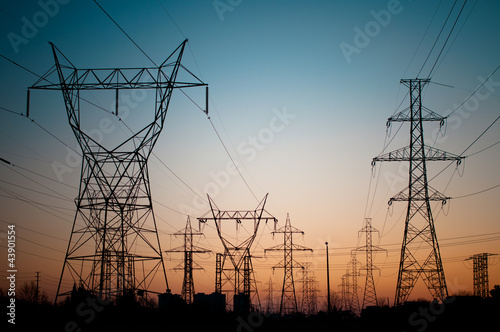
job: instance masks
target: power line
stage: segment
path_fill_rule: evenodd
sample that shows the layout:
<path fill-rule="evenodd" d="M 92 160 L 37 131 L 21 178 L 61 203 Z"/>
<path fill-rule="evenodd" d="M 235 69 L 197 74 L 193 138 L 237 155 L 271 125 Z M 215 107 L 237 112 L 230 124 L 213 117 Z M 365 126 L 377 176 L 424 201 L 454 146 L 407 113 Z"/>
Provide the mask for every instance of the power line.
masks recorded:
<path fill-rule="evenodd" d="M 451 112 L 447 115 L 446 114 L 446 118 L 448 118 L 459 109 L 471 98 L 485 85 L 488 81 L 496 72 L 500 67 L 500 65 L 495 68 L 495 69 L 484 81 L 484 82 L 477 87 L 466 99 Z"/>
<path fill-rule="evenodd" d="M 483 193 L 497 188 L 500 187 L 500 184 L 499 184 L 492 187 L 476 192 L 469 194 L 459 196 L 455 196 L 452 198 L 456 199 L 468 197 Z"/>
<path fill-rule="evenodd" d="M 432 46 L 423 64 L 416 77 L 419 77 L 421 73 L 433 51 L 433 50 L 437 43 L 451 15 L 456 4 L 457 0 L 455 0 L 452 7 L 449 12 L 447 17 L 441 28 L 441 29 Z"/>
<path fill-rule="evenodd" d="M 463 4 L 449 33 L 433 65 L 428 75 L 428 78 L 430 78 L 439 59 L 455 27 L 460 17 L 467 2 L 467 0 L 465 0 Z"/>
<path fill-rule="evenodd" d="M 146 53 L 127 33 L 125 31 L 106 11 L 96 0 L 94 0 L 94 2 L 106 15 L 123 33 L 149 60 L 156 66 L 158 66 L 156 64 Z"/>

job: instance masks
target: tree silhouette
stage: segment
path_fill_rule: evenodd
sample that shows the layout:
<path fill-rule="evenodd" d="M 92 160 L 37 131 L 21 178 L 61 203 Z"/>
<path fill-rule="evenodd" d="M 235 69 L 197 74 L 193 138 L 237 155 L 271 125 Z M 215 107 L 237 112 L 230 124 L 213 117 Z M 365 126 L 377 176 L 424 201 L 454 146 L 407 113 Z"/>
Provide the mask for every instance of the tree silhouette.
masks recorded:
<path fill-rule="evenodd" d="M 494 285 L 493 289 L 490 292 L 491 296 L 496 299 L 499 300 L 500 300 L 500 285 Z"/>
<path fill-rule="evenodd" d="M 19 294 L 18 298 L 19 300 L 23 300 L 30 303 L 35 303 L 44 304 L 49 303 L 47 293 L 38 291 L 38 297 L 37 294 L 37 289 L 36 284 L 33 280 L 29 283 L 24 283 L 19 289 Z"/>

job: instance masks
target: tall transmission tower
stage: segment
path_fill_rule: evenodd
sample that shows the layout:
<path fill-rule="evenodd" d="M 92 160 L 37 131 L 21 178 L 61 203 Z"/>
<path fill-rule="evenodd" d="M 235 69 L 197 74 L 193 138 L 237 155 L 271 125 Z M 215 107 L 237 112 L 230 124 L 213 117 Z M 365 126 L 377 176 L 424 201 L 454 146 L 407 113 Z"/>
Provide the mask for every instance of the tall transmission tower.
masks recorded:
<path fill-rule="evenodd" d="M 266 291 L 267 293 L 266 300 L 266 312 L 269 313 L 274 313 L 274 287 L 272 287 L 276 284 L 273 282 L 271 277 L 269 277 L 269 281 L 266 283 L 267 287 Z"/>
<path fill-rule="evenodd" d="M 220 294 L 225 293 L 233 293 L 233 311 L 249 311 L 253 305 L 260 305 L 258 297 L 257 289 L 255 283 L 255 278 L 253 278 L 253 292 L 252 285 L 253 267 L 251 261 L 251 248 L 257 234 L 260 223 L 263 220 L 267 221 L 271 220 L 276 222 L 275 218 L 265 211 L 264 207 L 267 200 L 267 193 L 264 198 L 254 210 L 242 211 L 222 211 L 216 206 L 211 197 L 207 195 L 211 211 L 212 217 L 203 216 L 197 219 L 201 223 L 206 223 L 210 220 L 214 220 L 218 235 L 224 248 L 224 254 L 216 254 L 216 269 L 215 292 Z M 253 221 L 253 228 L 249 231 L 249 235 L 242 240 L 232 239 L 224 235 L 222 228 L 223 222 L 230 221 L 235 221 L 237 230 L 240 228 L 244 221 Z M 228 260 L 232 266 L 225 265 Z M 252 304 L 252 293 L 255 296 Z"/>
<path fill-rule="evenodd" d="M 356 250 L 351 250 L 351 259 L 348 265 L 350 265 L 350 270 L 348 274 L 351 279 L 351 281 L 349 284 L 351 288 L 350 295 L 351 295 L 350 304 L 350 309 L 352 312 L 357 314 L 360 313 L 360 309 L 358 291 L 358 287 L 357 280 L 360 275 L 358 267 L 359 263 L 356 257 Z"/>
<path fill-rule="evenodd" d="M 298 280 L 302 285 L 301 294 L 302 292 L 301 304 L 300 308 L 302 313 L 307 316 L 311 315 L 317 312 L 317 294 L 319 291 L 317 288 L 318 282 L 315 277 L 313 272 L 310 268 L 311 263 L 304 263 L 304 269 L 298 271 L 302 277 Z"/>
<path fill-rule="evenodd" d="M 473 292 L 475 296 L 479 296 L 483 298 L 489 297 L 489 287 L 488 264 L 488 256 L 493 256 L 496 254 L 486 253 L 479 253 L 481 254 L 476 254 L 464 260 L 467 261 L 472 259 L 473 265 Z"/>
<path fill-rule="evenodd" d="M 56 303 L 58 297 L 72 294 L 70 290 L 63 290 L 64 277 L 71 277 L 74 283 L 91 294 L 110 301 L 115 301 L 126 297 L 148 301 L 152 300 L 150 288 L 154 277 L 160 272 L 168 292 L 168 283 L 153 208 L 147 162 L 163 128 L 173 89 L 201 86 L 206 86 L 180 64 L 187 40 L 177 47 L 160 66 L 145 68 L 118 68 L 78 69 L 51 43 L 55 64 L 55 70 L 51 70 L 28 89 L 28 114 L 29 110 L 30 91 L 36 89 L 62 91 L 69 123 L 82 151 L 82 163 L 79 194 L 75 201 L 76 211 L 56 295 Z M 116 140 L 98 138 L 84 128 L 95 121 L 95 107 L 104 109 L 85 99 L 85 95 L 95 97 L 96 91 L 107 100 L 114 100 L 112 110 L 103 109 L 108 113 L 118 117 L 120 90 L 155 90 L 154 101 L 149 98 L 154 109 L 154 118 L 142 128 L 132 133 L 126 140 L 115 145 Z M 179 82 L 175 81 L 180 71 L 189 77 Z M 192 78 L 195 83 L 188 83 Z"/>
<path fill-rule="evenodd" d="M 185 255 L 183 262 L 173 269 L 176 270 L 183 270 L 184 273 L 181 297 L 187 304 L 192 304 L 195 293 L 193 275 L 193 270 L 198 270 L 202 269 L 193 260 L 193 253 L 206 253 L 211 252 L 210 250 L 193 245 L 193 236 L 201 236 L 204 234 L 200 232 L 194 232 L 191 226 L 190 216 L 188 216 L 185 229 L 172 234 L 178 236 L 182 236 L 184 239 L 184 243 L 182 246 L 165 251 L 168 252 L 181 252 Z"/>
<path fill-rule="evenodd" d="M 304 267 L 293 259 L 293 251 L 313 251 L 312 249 L 299 245 L 293 243 L 293 234 L 304 234 L 304 232 L 292 226 L 288 213 L 287 215 L 285 226 L 272 232 L 273 235 L 278 234 L 283 234 L 283 244 L 278 245 L 265 249 L 265 252 L 272 251 L 283 251 L 284 257 L 282 261 L 273 267 L 273 271 L 277 268 L 284 269 L 284 274 L 280 307 L 280 315 L 292 314 L 298 312 L 298 308 L 293 273 L 293 268 L 299 268 L 303 269 Z"/>
<path fill-rule="evenodd" d="M 440 201 L 445 202 L 448 198 L 428 185 L 427 174 L 427 161 L 460 161 L 462 157 L 425 145 L 424 140 L 423 122 L 437 121 L 443 124 L 446 118 L 439 115 L 423 106 L 421 100 L 422 88 L 431 80 L 427 79 L 404 79 L 400 82 L 409 88 L 410 107 L 388 119 L 388 125 L 393 122 L 410 122 L 410 145 L 374 158 L 372 164 L 378 161 L 409 161 L 409 186 L 390 199 L 389 204 L 395 201 L 407 201 L 407 210 L 405 222 L 405 228 L 402 245 L 395 299 L 395 305 L 400 305 L 407 301 L 417 281 L 421 277 L 433 298 L 442 300 L 448 296 L 448 292 L 437 238 L 431 208 L 431 201 Z"/>
<path fill-rule="evenodd" d="M 388 251 L 377 246 L 373 246 L 372 242 L 373 238 L 372 233 L 377 232 L 378 234 L 378 230 L 373 227 L 371 223 L 372 218 L 365 218 L 365 225 L 359 232 L 364 232 L 366 236 L 365 246 L 358 247 L 355 251 L 361 251 L 365 252 L 366 260 L 366 264 L 360 269 L 366 271 L 365 273 L 366 275 L 362 307 L 365 308 L 368 306 L 378 306 L 378 302 L 373 275 L 373 270 L 379 270 L 376 266 L 373 265 L 373 252 L 380 251 Z"/>
<path fill-rule="evenodd" d="M 341 285 L 339 285 L 341 289 L 341 298 L 340 309 L 346 311 L 351 310 L 351 300 L 352 298 L 350 290 L 351 290 L 349 279 L 350 278 L 350 274 L 348 270 L 347 270 L 345 274 L 341 276 Z"/>

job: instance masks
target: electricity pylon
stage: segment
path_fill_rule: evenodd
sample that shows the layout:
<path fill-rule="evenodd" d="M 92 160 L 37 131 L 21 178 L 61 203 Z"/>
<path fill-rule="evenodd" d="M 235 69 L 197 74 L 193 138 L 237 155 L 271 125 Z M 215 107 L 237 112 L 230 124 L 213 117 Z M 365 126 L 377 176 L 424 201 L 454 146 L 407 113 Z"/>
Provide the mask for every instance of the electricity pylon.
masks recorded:
<path fill-rule="evenodd" d="M 374 158 L 372 164 L 378 161 L 409 161 L 409 183 L 408 187 L 391 198 L 389 202 L 400 201 L 408 202 L 405 223 L 405 230 L 402 244 L 395 300 L 395 305 L 400 305 L 407 301 L 417 281 L 421 276 L 433 298 L 441 300 L 448 296 L 448 292 L 437 238 L 431 208 L 431 201 L 444 201 L 450 199 L 428 185 L 427 174 L 427 161 L 460 161 L 462 157 L 425 145 L 424 140 L 423 122 L 429 122 L 436 121 L 444 124 L 445 118 L 422 106 L 421 99 L 422 88 L 431 80 L 427 79 L 404 79 L 400 82 L 409 88 L 410 102 L 410 107 L 388 119 L 388 125 L 393 122 L 410 122 L 410 145 Z"/>
<path fill-rule="evenodd" d="M 293 234 L 304 234 L 304 232 L 292 226 L 290 221 L 289 214 L 287 215 L 285 226 L 272 232 L 273 235 L 278 234 L 283 234 L 283 244 L 278 245 L 265 249 L 265 252 L 272 251 L 283 251 L 284 257 L 282 261 L 273 267 L 273 271 L 278 268 L 284 269 L 284 274 L 280 307 L 280 315 L 298 313 L 298 307 L 297 303 L 293 273 L 293 268 L 299 268 L 303 269 L 304 267 L 293 259 L 293 251 L 313 251 L 312 249 L 299 245 L 293 243 Z"/>
<path fill-rule="evenodd" d="M 267 291 L 267 295 L 266 300 L 267 298 L 266 308 L 266 312 L 269 313 L 274 313 L 274 291 L 273 286 L 275 283 L 273 282 L 271 277 L 269 277 L 269 281 L 265 284 L 268 286 L 266 290 Z"/>
<path fill-rule="evenodd" d="M 79 193 L 75 201 L 76 211 L 56 295 L 56 303 L 58 296 L 71 295 L 71 290 L 63 290 L 64 277 L 69 275 L 75 284 L 95 296 L 111 301 L 127 298 L 142 299 L 149 302 L 152 298 L 149 294 L 153 279 L 160 272 L 168 293 L 169 289 L 153 208 L 147 163 L 164 125 L 168 107 L 174 88 L 185 88 L 206 85 L 186 70 L 190 78 L 195 78 L 194 83 L 186 83 L 190 79 L 176 82 L 179 72 L 186 40 L 159 66 L 146 68 L 120 68 L 78 69 L 51 43 L 55 64 L 55 70 L 51 70 L 28 89 L 28 112 L 30 91 L 34 89 L 62 91 L 69 123 L 82 151 L 82 164 Z M 114 116 L 119 114 L 119 95 L 121 90 L 138 90 L 155 90 L 154 117 L 144 128 L 130 134 L 126 140 L 116 145 L 114 140 L 97 137 L 84 128 L 96 120 L 92 112 L 97 105 L 83 98 L 91 93 L 93 98 L 98 90 L 101 97 L 114 98 L 113 111 L 103 109 Z"/>
<path fill-rule="evenodd" d="M 318 282 L 314 276 L 314 272 L 310 270 L 311 263 L 304 263 L 304 269 L 300 270 L 301 278 L 297 281 L 303 285 L 301 291 L 302 295 L 301 304 L 301 311 L 304 315 L 308 316 L 316 313 L 317 309 L 317 294 L 319 291 L 316 286 L 317 286 Z"/>
<path fill-rule="evenodd" d="M 193 270 L 198 270 L 203 269 L 193 261 L 193 253 L 206 253 L 211 252 L 210 250 L 193 245 L 193 236 L 201 236 L 204 234 L 200 232 L 194 232 L 191 226 L 190 216 L 188 216 L 185 229 L 172 234 L 176 236 L 183 236 L 184 240 L 184 244 L 182 246 L 164 251 L 167 252 L 182 252 L 184 255 L 184 261 L 173 269 L 176 270 L 183 270 L 184 273 L 181 297 L 187 304 L 192 304 L 195 293 L 193 275 Z"/>
<path fill-rule="evenodd" d="M 355 251 L 364 251 L 366 258 L 366 264 L 360 269 L 366 271 L 366 275 L 362 307 L 365 308 L 368 306 L 378 306 L 378 303 L 375 286 L 373 275 L 373 270 L 378 270 L 378 268 L 373 265 L 373 251 L 388 251 L 377 246 L 373 246 L 372 242 L 373 238 L 372 233 L 377 232 L 378 234 L 378 230 L 371 226 L 371 218 L 365 218 L 365 226 L 358 232 L 364 232 L 366 236 L 365 246 L 358 247 Z"/>
<path fill-rule="evenodd" d="M 255 283 L 255 278 L 253 278 L 253 292 L 252 285 L 253 267 L 251 261 L 251 247 L 256 237 L 261 220 L 267 221 L 271 220 L 275 222 L 277 220 L 264 209 L 268 194 L 266 195 L 255 210 L 243 211 L 221 211 L 215 204 L 209 195 L 207 195 L 211 211 L 207 212 L 212 214 L 212 217 L 203 216 L 197 219 L 201 223 L 206 223 L 210 220 L 214 220 L 218 235 L 224 248 L 224 254 L 217 254 L 216 259 L 216 272 L 215 293 L 230 293 L 234 294 L 233 301 L 233 310 L 238 311 L 249 311 L 253 305 L 260 306 L 260 303 L 252 303 L 251 295 L 254 294 L 254 300 L 259 302 L 257 290 Z M 249 236 L 241 240 L 233 240 L 224 235 L 222 228 L 222 223 L 229 220 L 234 221 L 238 230 L 244 221 L 253 221 L 253 228 L 249 232 Z M 231 267 L 225 266 L 226 261 L 231 263 Z M 231 288 L 226 287 L 228 284 Z"/>
<path fill-rule="evenodd" d="M 349 271 L 347 270 L 345 274 L 341 276 L 341 285 L 338 286 L 341 288 L 341 301 L 340 306 L 341 310 L 348 311 L 346 310 L 351 310 L 351 300 L 352 298 L 350 290 L 351 290 L 349 280 Z"/>
<path fill-rule="evenodd" d="M 350 304 L 350 309 L 353 313 L 358 314 L 360 313 L 358 290 L 357 280 L 360 275 L 358 268 L 358 264 L 359 262 L 356 257 L 356 250 L 351 250 L 351 259 L 348 265 L 350 266 L 350 270 L 348 273 L 349 277 L 351 277 L 351 281 L 349 284 L 351 288 L 350 295 L 351 295 Z"/>
<path fill-rule="evenodd" d="M 464 260 L 466 261 L 471 260 L 473 261 L 473 292 L 475 296 L 479 296 L 484 298 L 489 297 L 489 287 L 488 264 L 488 256 L 493 256 L 496 254 L 486 253 L 479 253 L 481 254 L 476 254 Z"/>

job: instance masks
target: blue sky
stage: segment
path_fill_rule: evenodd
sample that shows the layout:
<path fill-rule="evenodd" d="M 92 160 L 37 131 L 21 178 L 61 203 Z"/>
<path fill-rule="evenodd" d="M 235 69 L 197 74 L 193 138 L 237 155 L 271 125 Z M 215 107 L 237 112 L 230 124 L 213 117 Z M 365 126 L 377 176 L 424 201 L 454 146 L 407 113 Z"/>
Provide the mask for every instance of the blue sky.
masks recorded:
<path fill-rule="evenodd" d="M 210 115 L 223 140 L 255 195 L 260 198 L 269 193 L 269 211 L 284 222 L 287 211 L 294 225 L 306 232 L 304 244 L 319 250 L 326 239 L 339 248 L 355 246 L 364 217 L 374 217 L 373 226 L 389 231 L 380 244 L 401 242 L 403 222 L 397 219 L 400 208 L 386 218 L 387 200 L 405 186 L 405 169 L 395 164 L 377 164 L 375 176 L 371 177 L 371 159 L 381 152 L 386 134 L 385 119 L 410 104 L 399 79 L 417 77 L 454 1 L 218 1 L 98 1 L 101 5 L 157 64 L 167 56 L 186 38 L 190 38 L 182 63 L 210 86 Z M 52 42 L 78 67 L 144 67 L 153 65 L 92 1 L 61 1 L 51 7 L 8 1 L 0 12 L 0 54 L 41 75 L 54 64 L 48 41 Z M 224 178 L 230 160 L 203 112 L 177 90 L 167 116 L 167 123 L 158 142 L 150 164 L 153 198 L 175 210 L 192 208 L 194 218 L 205 212 L 209 206 L 194 207 L 196 198 L 191 189 L 201 193 L 215 183 L 217 206 L 227 209 L 253 209 L 258 203 L 238 174 Z M 23 176 L 1 164 L 1 179 L 54 195 L 47 187 L 68 197 L 68 201 L 54 201 L 51 197 L 4 183 L 1 187 L 38 202 L 65 209 L 50 210 L 57 218 L 2 191 L 2 219 L 65 239 L 69 234 L 79 178 L 79 163 L 65 146 L 24 117 L 2 110 L 0 114 L 0 157 L 55 181 L 20 170 Z M 497 1 L 468 1 L 432 74 L 432 81 L 443 85 L 429 84 L 423 94 L 424 105 L 444 116 L 454 110 L 499 66 L 500 6 Z M 447 122 L 445 138 L 439 138 L 436 147 L 459 154 L 498 116 L 500 74 L 496 72 L 479 91 L 484 98 L 473 97 Z M 448 216 L 439 213 L 438 238 L 446 238 L 498 232 L 498 189 L 450 202 Z M 498 171 L 499 144 L 469 159 L 456 172 L 452 166 L 432 182 L 433 187 L 453 197 L 481 191 L 500 183 Z M 76 150 L 78 145 L 69 128 L 60 92 L 35 92 L 31 99 L 34 121 Z M 38 78 L 0 57 L 0 107 L 19 113 L 26 113 L 26 91 Z M 471 289 L 470 274 L 458 261 L 467 255 L 498 249 L 498 240 L 473 245 L 443 247 L 443 256 L 449 257 L 450 279 Z M 186 216 L 157 205 L 155 210 L 162 220 L 160 227 L 164 235 L 183 228 Z M 426 78 L 463 3 L 459 1 L 419 77 Z M 127 123 L 136 123 L 148 114 L 152 95 L 131 95 L 134 106 Z M 58 249 L 46 253 L 61 261 L 65 247 L 64 241 L 51 242 L 47 237 L 26 233 L 25 238 Z M 500 130 L 497 123 L 466 154 L 476 152 L 499 141 Z M 388 265 L 379 280 L 388 296 L 393 297 L 395 267 Z M 402 127 L 386 151 L 394 150 L 408 144 L 408 127 Z M 334 280 L 338 281 L 348 259 L 340 248 Z M 275 243 L 265 227 L 257 251 Z M 203 89 L 185 91 L 200 105 L 204 105 Z M 311 258 L 316 265 L 319 279 L 324 265 L 320 254 Z M 212 228 L 207 235 L 208 245 L 216 247 L 219 243 Z M 46 272 L 57 278 L 61 264 L 50 260 L 52 272 Z M 99 113 L 88 130 L 98 129 L 98 123 L 108 115 Z M 430 178 L 441 170 L 445 164 L 429 166 Z M 341 45 L 355 46 L 358 51 L 346 56 Z M 123 130 L 116 118 L 110 120 L 120 129 L 113 132 L 120 140 Z M 53 165 L 66 165 L 65 171 L 58 178 Z M 500 283 L 498 265 L 492 277 L 492 282 Z M 12 43 L 13 34 L 25 39 L 20 44 Z M 212 260 L 206 263 L 207 274 L 212 274 Z M 396 134 L 397 126 L 393 125 L 388 141 Z M 35 32 L 24 26 L 37 23 Z M 26 250 L 38 247 L 27 241 Z M 438 129 L 430 125 L 426 135 Z M 175 173 L 176 177 L 162 165 L 162 161 Z M 397 253 L 385 260 L 397 261 Z M 211 284 L 199 286 L 211 290 Z M 176 176 L 192 187 L 187 188 Z"/>

